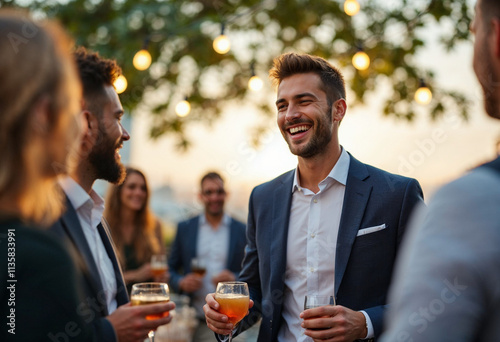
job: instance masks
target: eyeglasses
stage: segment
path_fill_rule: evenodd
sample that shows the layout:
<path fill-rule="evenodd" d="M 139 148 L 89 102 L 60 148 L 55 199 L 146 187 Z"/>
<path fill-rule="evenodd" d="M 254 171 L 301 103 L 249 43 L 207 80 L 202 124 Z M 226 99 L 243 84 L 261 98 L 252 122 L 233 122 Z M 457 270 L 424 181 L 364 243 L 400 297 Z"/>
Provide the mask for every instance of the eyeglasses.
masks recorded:
<path fill-rule="evenodd" d="M 221 188 L 220 189 L 214 190 L 206 190 L 202 191 L 202 194 L 205 196 L 211 196 L 212 194 L 223 195 L 225 194 L 225 190 Z"/>

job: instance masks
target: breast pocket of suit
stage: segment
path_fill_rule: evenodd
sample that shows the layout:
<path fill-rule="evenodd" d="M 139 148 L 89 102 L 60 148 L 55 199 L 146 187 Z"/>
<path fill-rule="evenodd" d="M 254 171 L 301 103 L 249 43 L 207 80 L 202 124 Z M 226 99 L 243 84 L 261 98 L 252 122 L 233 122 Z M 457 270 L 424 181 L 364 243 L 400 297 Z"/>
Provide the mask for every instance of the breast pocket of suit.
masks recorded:
<path fill-rule="evenodd" d="M 366 228 L 359 229 L 357 235 L 357 237 L 363 236 L 381 231 L 387 228 L 385 223 L 383 224 Z"/>
<path fill-rule="evenodd" d="M 356 237 L 356 241 L 355 242 L 358 247 L 368 246 L 380 243 L 383 240 L 385 240 L 384 236 L 387 230 L 387 226 L 384 222 L 384 224 L 372 226 L 364 228 L 358 230 Z"/>

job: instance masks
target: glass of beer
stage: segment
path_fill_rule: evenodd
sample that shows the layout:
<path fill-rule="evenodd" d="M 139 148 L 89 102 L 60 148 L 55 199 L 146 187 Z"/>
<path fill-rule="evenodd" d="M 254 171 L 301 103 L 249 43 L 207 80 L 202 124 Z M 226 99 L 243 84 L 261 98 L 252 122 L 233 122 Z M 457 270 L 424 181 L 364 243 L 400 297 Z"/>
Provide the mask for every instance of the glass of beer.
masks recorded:
<path fill-rule="evenodd" d="M 234 281 L 232 282 L 220 282 L 218 283 L 215 295 L 215 299 L 219 304 L 219 312 L 227 316 L 230 322 L 236 326 L 247 314 L 249 309 L 249 292 L 247 283 Z M 232 330 L 227 341 L 232 342 Z"/>
<path fill-rule="evenodd" d="M 131 305 L 142 305 L 164 303 L 168 302 L 170 299 L 169 288 L 167 284 L 163 283 L 137 283 L 132 286 L 131 295 Z M 157 319 L 168 316 L 169 312 L 168 311 L 163 313 L 151 315 L 146 316 L 146 319 L 151 320 Z M 154 342 L 154 330 L 151 330 L 148 335 L 150 342 Z"/>
<path fill-rule="evenodd" d="M 205 261 L 201 259 L 197 258 L 193 258 L 191 261 L 191 271 L 196 274 L 202 277 L 204 276 L 206 272 L 206 268 Z"/>
<path fill-rule="evenodd" d="M 165 254 L 153 254 L 151 258 L 151 264 L 150 262 L 151 268 L 151 273 L 153 277 L 158 277 L 164 275 L 168 268 L 167 263 L 167 258 Z"/>

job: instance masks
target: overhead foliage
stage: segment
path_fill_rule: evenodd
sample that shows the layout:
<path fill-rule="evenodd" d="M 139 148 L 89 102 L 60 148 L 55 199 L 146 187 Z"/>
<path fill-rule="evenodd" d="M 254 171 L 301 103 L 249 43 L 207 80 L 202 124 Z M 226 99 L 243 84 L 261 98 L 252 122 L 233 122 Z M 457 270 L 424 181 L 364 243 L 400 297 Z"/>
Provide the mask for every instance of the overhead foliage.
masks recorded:
<path fill-rule="evenodd" d="M 275 109 L 269 100 L 256 100 L 246 87 L 251 74 L 250 66 L 254 63 L 256 74 L 265 79 L 273 58 L 284 52 L 293 51 L 319 55 L 331 61 L 343 70 L 353 98 L 349 100 L 352 105 L 364 102 L 368 96 L 381 87 L 388 90 L 382 94 L 384 115 L 411 121 L 415 118 L 417 105 L 412 98 L 422 78 L 433 91 L 433 101 L 425 108 L 434 120 L 449 110 L 467 118 L 468 102 L 463 94 L 441 88 L 435 83 L 433 70 L 424 70 L 415 62 L 415 55 L 424 49 L 426 43 L 422 37 L 423 28 L 435 24 L 447 24 L 448 29 L 441 32 L 440 43 L 449 51 L 459 42 L 468 39 L 471 11 L 466 0 L 359 0 L 362 9 L 354 18 L 345 14 L 342 0 L 120 0 L 12 1 L 0 0 L 0 6 L 26 6 L 37 13 L 56 18 L 69 30 L 79 44 L 99 52 L 104 56 L 117 59 L 129 83 L 128 89 L 121 95 L 122 103 L 132 112 L 139 104 L 153 116 L 151 131 L 152 137 L 159 137 L 166 133 L 175 134 L 182 149 L 190 146 L 186 128 L 193 122 L 211 123 L 218 119 L 227 103 L 236 103 L 240 106 L 257 109 L 265 117 L 274 117 Z M 148 49 L 153 59 L 153 65 L 147 71 L 137 71 L 132 64 L 133 56 L 143 45 L 145 40 L 149 40 Z M 221 33 L 221 23 L 225 23 L 225 32 L 232 42 L 232 49 L 227 55 L 219 55 L 212 48 L 213 39 Z M 371 65 L 367 71 L 358 71 L 351 65 L 351 58 L 360 46 L 371 57 Z M 193 109 L 188 117 L 180 118 L 175 115 L 174 108 L 187 95 Z M 270 85 L 266 84 L 263 91 L 269 99 Z M 258 143 L 258 134 L 253 139 Z"/>

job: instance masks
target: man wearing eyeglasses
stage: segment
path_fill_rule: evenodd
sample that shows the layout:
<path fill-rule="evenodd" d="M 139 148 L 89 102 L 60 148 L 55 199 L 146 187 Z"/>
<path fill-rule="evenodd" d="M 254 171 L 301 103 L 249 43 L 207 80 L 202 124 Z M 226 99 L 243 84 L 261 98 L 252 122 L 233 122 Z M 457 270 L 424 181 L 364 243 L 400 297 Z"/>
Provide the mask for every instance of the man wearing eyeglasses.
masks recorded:
<path fill-rule="evenodd" d="M 193 341 L 201 342 L 214 340 L 214 334 L 206 325 L 202 307 L 205 303 L 206 294 L 214 292 L 218 282 L 235 280 L 240 272 L 246 241 L 244 224 L 224 213 L 224 206 L 227 195 L 221 175 L 215 172 L 209 172 L 202 177 L 200 184 L 200 192 L 198 196 L 204 207 L 204 212 L 199 215 L 179 223 L 175 240 L 172 246 L 171 255 L 169 259 L 169 266 L 171 277 L 170 285 L 176 292 L 190 295 L 193 306 L 196 310 L 200 322 L 194 336 Z M 203 271 L 196 273 L 192 263 L 195 258 L 199 263 L 197 268 L 204 267 L 206 271 L 202 277 Z"/>

